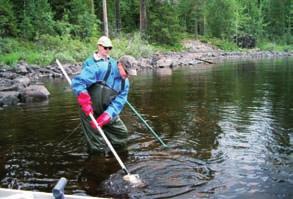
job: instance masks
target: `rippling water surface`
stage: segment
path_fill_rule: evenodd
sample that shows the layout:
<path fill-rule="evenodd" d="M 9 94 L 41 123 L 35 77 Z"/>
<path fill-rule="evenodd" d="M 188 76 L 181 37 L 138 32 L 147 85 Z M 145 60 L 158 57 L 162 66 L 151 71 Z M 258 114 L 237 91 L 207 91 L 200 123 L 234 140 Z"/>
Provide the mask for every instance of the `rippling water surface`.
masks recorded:
<path fill-rule="evenodd" d="M 232 63 L 225 63 L 213 66 L 197 66 L 175 69 L 165 75 L 159 71 L 143 73 L 131 80 L 131 91 L 129 95 L 129 101 L 157 132 L 168 145 L 167 149 L 161 146 L 128 107 L 123 110 L 122 117 L 130 131 L 128 152 L 119 154 L 131 172 L 139 175 L 147 186 L 140 188 L 132 187 L 122 180 L 123 173 L 115 159 L 87 153 L 81 132 L 76 101 L 64 80 L 45 81 L 45 83 L 51 94 L 49 102 L 8 108 L 0 111 L 0 187 L 51 192 L 52 188 L 60 177 L 66 177 L 69 181 L 65 191 L 70 194 L 123 198 L 272 198 L 293 198 L 293 168 L 292 144 L 293 136 L 293 59 L 280 59 L 279 60 L 247 61 Z"/>

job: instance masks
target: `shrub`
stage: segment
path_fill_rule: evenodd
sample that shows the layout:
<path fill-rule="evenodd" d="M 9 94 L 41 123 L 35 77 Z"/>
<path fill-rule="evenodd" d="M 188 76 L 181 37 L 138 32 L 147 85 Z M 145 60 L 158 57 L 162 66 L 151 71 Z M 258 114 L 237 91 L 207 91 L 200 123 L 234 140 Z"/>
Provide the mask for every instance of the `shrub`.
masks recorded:
<path fill-rule="evenodd" d="M 118 38 L 113 39 L 113 43 L 114 47 L 113 49 L 112 56 L 118 58 L 121 56 L 126 54 L 135 57 L 143 57 L 148 56 L 154 53 L 155 49 L 150 45 L 149 45 L 147 41 L 143 40 L 140 34 L 141 33 L 135 33 L 126 35 L 121 34 Z"/>
<path fill-rule="evenodd" d="M 18 60 L 20 60 L 21 54 L 18 52 L 14 52 L 16 53 L 4 54 L 0 54 L 0 63 L 3 64 L 13 65 L 17 63 Z"/>

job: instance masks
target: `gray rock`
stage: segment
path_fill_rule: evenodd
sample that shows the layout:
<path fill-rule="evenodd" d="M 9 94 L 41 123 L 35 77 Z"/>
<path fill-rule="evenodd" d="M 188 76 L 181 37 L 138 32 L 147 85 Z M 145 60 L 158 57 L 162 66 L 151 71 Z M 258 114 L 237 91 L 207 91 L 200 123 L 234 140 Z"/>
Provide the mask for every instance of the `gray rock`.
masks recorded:
<path fill-rule="evenodd" d="M 18 74 L 10 71 L 2 71 L 4 72 L 0 72 L 0 77 L 3 78 L 10 79 L 14 79 L 19 76 Z"/>
<path fill-rule="evenodd" d="M 25 76 L 21 76 L 23 77 L 19 77 L 14 80 L 15 83 L 18 89 L 19 90 L 20 90 L 30 85 L 30 81 L 31 82 L 29 78 Z"/>
<path fill-rule="evenodd" d="M 32 85 L 22 90 L 21 95 L 21 101 L 26 103 L 29 102 L 39 102 L 43 101 L 48 100 L 50 94 L 46 87 L 42 85 Z"/>
<path fill-rule="evenodd" d="M 7 91 L 5 92 L 0 92 L 0 106 L 4 106 L 17 105 L 19 101 L 19 99 L 20 93 L 16 91 Z"/>
<path fill-rule="evenodd" d="M 173 63 L 173 59 L 168 57 L 164 57 L 156 61 L 156 67 L 163 68 L 168 68 L 172 67 Z"/>
<path fill-rule="evenodd" d="M 25 75 L 26 74 L 29 72 L 27 68 L 28 68 L 28 64 L 26 62 L 22 61 L 20 62 L 16 65 L 16 72 L 19 74 Z"/>
<path fill-rule="evenodd" d="M 17 85 L 14 84 L 14 80 L 2 78 L 0 78 L 0 91 L 16 91 L 17 89 Z"/>

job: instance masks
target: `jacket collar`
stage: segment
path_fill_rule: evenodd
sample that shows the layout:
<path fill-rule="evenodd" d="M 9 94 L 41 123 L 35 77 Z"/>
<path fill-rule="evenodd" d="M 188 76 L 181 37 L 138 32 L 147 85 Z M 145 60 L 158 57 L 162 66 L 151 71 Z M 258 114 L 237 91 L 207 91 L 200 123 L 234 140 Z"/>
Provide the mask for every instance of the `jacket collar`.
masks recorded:
<path fill-rule="evenodd" d="M 93 53 L 93 56 L 96 61 L 102 60 L 106 61 L 106 59 L 104 57 L 100 56 L 98 52 L 97 51 Z M 110 56 L 108 54 L 107 59 L 108 61 L 110 57 Z"/>

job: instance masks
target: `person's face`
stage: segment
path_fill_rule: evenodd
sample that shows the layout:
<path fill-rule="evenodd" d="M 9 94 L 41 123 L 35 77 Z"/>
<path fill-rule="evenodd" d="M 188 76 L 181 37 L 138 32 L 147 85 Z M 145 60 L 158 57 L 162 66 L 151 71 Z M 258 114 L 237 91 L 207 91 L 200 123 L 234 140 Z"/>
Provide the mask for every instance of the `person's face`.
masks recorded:
<path fill-rule="evenodd" d="M 101 45 L 98 45 L 98 49 L 100 54 L 105 57 L 108 56 L 112 48 L 113 47 L 105 47 Z"/>

